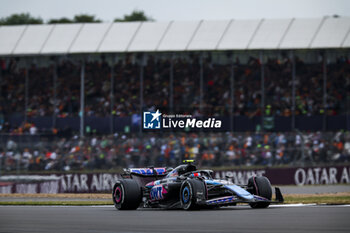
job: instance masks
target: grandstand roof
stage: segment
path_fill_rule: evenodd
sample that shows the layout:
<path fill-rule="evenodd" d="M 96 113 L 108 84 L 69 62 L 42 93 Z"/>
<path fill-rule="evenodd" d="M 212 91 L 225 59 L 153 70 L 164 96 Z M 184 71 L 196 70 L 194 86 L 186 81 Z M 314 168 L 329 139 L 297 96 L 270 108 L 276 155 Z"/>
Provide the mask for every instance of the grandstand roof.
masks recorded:
<path fill-rule="evenodd" d="M 0 55 L 4 56 L 64 54 L 97 53 L 151 52 L 172 51 L 195 51 L 250 50 L 299 49 L 334 48 L 350 48 L 350 17 L 325 17 L 313 19 L 272 19 L 250 20 L 216 20 L 153 22 L 128 22 L 106 23 L 63 24 L 41 25 L 6 26 L 0 26 Z"/>

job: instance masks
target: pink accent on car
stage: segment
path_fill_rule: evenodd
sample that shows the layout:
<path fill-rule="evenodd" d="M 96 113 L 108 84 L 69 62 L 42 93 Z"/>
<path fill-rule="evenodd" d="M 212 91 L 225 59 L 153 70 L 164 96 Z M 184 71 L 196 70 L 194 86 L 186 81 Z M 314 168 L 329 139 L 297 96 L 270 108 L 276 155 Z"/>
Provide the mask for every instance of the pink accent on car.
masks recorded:
<path fill-rule="evenodd" d="M 122 191 L 121 191 L 120 187 L 117 187 L 115 190 L 114 196 L 116 203 L 120 203 L 122 195 Z M 119 197 L 117 199 L 117 193 L 119 193 Z"/>
<path fill-rule="evenodd" d="M 253 181 L 257 194 L 258 196 L 259 194 L 259 192 L 258 187 L 255 180 L 256 178 L 256 176 L 253 177 Z"/>
<path fill-rule="evenodd" d="M 147 183 L 146 186 L 154 186 L 154 181 Z"/>

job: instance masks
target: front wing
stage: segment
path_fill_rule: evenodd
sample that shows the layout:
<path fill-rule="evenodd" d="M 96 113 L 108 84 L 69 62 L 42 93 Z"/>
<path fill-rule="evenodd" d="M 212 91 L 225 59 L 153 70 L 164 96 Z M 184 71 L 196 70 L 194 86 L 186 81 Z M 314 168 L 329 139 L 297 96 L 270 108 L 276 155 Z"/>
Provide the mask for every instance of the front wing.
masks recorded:
<path fill-rule="evenodd" d="M 274 201 L 265 198 L 257 195 L 253 195 L 254 199 L 246 199 L 236 196 L 227 196 L 201 201 L 199 202 L 203 205 L 214 206 L 221 206 L 234 205 L 238 203 L 253 203 L 260 202 L 279 203 L 283 203 L 284 201 L 283 195 L 278 187 L 275 188 L 275 193 L 276 197 Z"/>

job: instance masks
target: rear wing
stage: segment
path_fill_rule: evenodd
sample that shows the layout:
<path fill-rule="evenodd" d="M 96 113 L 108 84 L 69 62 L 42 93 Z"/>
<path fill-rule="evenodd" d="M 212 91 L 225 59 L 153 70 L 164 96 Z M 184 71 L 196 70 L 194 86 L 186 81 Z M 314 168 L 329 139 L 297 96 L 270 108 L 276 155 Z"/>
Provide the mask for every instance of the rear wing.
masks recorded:
<path fill-rule="evenodd" d="M 121 176 L 131 176 L 133 175 L 147 177 L 161 177 L 166 175 L 167 173 L 166 168 L 164 167 L 152 168 L 152 167 L 150 168 L 134 168 L 122 169 L 124 170 L 124 174 Z"/>

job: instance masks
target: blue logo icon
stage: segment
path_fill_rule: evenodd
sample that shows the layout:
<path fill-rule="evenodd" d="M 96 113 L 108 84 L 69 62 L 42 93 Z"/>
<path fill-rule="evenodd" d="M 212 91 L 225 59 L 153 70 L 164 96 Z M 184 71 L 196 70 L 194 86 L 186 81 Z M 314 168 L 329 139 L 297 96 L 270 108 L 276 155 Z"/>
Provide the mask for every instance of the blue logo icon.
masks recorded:
<path fill-rule="evenodd" d="M 158 109 L 156 112 L 143 112 L 143 128 L 146 129 L 160 129 L 161 127 L 161 114 Z"/>

